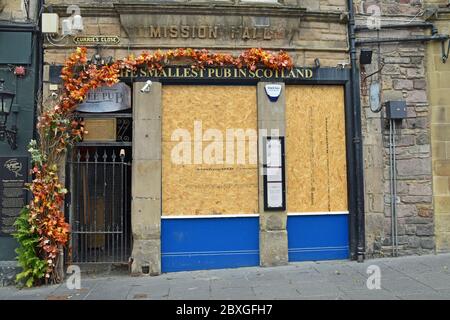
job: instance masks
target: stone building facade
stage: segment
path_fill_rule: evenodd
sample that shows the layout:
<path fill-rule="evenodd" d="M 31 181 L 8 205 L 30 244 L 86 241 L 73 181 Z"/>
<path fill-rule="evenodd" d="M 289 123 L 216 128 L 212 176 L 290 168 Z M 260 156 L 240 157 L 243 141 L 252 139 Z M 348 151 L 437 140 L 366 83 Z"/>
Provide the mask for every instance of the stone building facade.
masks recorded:
<path fill-rule="evenodd" d="M 384 256 L 393 254 L 392 246 L 391 203 L 389 149 L 389 121 L 384 108 L 379 112 L 371 111 L 370 105 L 395 100 L 407 101 L 407 118 L 396 123 L 396 134 L 397 192 L 396 203 L 398 224 L 397 233 L 398 255 L 433 253 L 435 248 L 435 239 L 432 188 L 430 130 L 430 110 L 427 79 L 427 47 L 431 42 L 411 41 L 403 42 L 361 44 L 361 47 L 373 49 L 372 63 L 361 70 L 361 98 L 363 110 L 364 162 L 365 162 L 366 224 L 367 256 Z M 389 1 L 361 1 L 355 5 L 359 13 L 358 24 L 361 28 L 357 35 L 359 40 L 393 38 L 404 39 L 431 34 L 431 28 L 421 26 L 415 27 L 407 25 L 413 23 L 423 23 L 423 14 L 424 6 L 418 1 L 393 2 Z M 380 13 L 381 30 L 365 28 L 376 22 L 368 20 L 375 11 L 369 11 L 370 6 L 376 6 Z M 383 26 L 398 24 L 405 26 L 396 28 L 383 28 Z"/>
<path fill-rule="evenodd" d="M 346 0 L 296 1 L 213 1 L 189 1 L 153 2 L 111 0 L 98 2 L 79 0 L 77 4 L 80 8 L 84 24 L 83 33 L 56 41 L 50 40 L 45 43 L 45 67 L 48 84 L 44 86 L 44 95 L 49 97 L 57 82 L 52 80 L 52 67 L 62 63 L 80 42 L 88 47 L 90 56 L 97 53 L 104 57 L 123 58 L 132 53 L 137 55 L 143 51 L 188 47 L 237 54 L 248 48 L 259 47 L 270 50 L 286 50 L 293 58 L 295 66 L 312 70 L 314 78 L 295 81 L 260 78 L 257 82 L 243 79 L 243 83 L 255 85 L 257 105 L 257 129 L 269 129 L 275 126 L 290 139 L 289 101 L 301 101 L 303 95 L 313 101 L 316 93 L 295 93 L 290 87 L 297 85 L 325 87 L 332 84 L 348 85 L 350 59 Z M 372 64 L 362 66 L 359 71 L 363 138 L 365 225 L 365 254 L 368 258 L 394 254 L 392 244 L 391 192 L 389 153 L 389 122 L 384 109 L 380 112 L 374 112 L 370 109 L 387 101 L 406 100 L 407 118 L 396 123 L 395 133 L 397 174 L 396 178 L 397 250 L 395 254 L 401 255 L 433 253 L 435 249 L 435 232 L 447 225 L 438 223 L 436 231 L 433 203 L 433 186 L 430 129 L 430 92 L 426 73 L 428 67 L 427 52 L 430 42 L 413 41 L 393 43 L 358 43 L 358 54 L 361 47 L 373 49 Z M 161 177 L 164 173 L 164 121 L 165 85 L 173 83 L 162 77 L 152 77 L 153 85 L 147 96 L 139 93 L 146 80 L 144 76 L 128 83 L 133 90 L 133 152 L 131 220 L 134 245 L 131 256 L 133 272 L 160 273 L 169 264 L 168 259 L 177 255 L 169 250 L 164 235 L 181 219 L 164 216 L 164 184 Z M 293 218 L 298 210 L 290 210 L 289 191 L 290 180 L 289 162 L 294 158 L 289 151 L 286 155 L 288 199 L 287 210 L 274 213 L 265 211 L 262 191 L 265 182 L 259 179 L 256 216 L 258 220 L 256 240 L 258 265 L 282 265 L 298 256 L 300 260 L 316 259 L 310 245 L 307 255 L 301 243 L 297 248 L 291 248 L 296 232 L 307 234 L 308 230 L 300 229 L 293 231 L 296 224 Z M 380 8 L 382 25 L 401 24 L 425 21 L 421 13 L 425 8 L 421 1 L 354 1 L 357 15 L 357 41 L 389 38 L 401 38 L 430 35 L 430 27 L 408 26 L 376 31 L 364 28 L 371 13 L 369 6 L 374 5 Z M 357 230 L 355 224 L 356 206 L 353 192 L 354 158 L 352 128 L 350 114 L 355 105 L 349 103 L 349 91 L 345 91 L 342 99 L 346 114 L 345 148 L 347 171 L 346 208 L 333 210 L 330 204 L 324 209 L 306 209 L 314 218 L 319 211 L 324 218 L 337 219 L 347 212 L 350 220 L 321 222 L 323 226 L 311 230 L 321 233 L 329 222 L 330 230 L 339 225 L 349 228 L 341 236 L 349 241 L 347 258 L 357 258 L 355 241 Z M 282 85 L 282 94 L 276 103 L 269 103 L 264 90 L 266 84 L 275 82 Z M 49 0 L 45 2 L 63 19 L 67 17 L 67 7 L 73 1 Z M 121 42 L 96 44 L 88 42 L 91 36 L 117 36 Z M 320 100 L 324 104 L 329 93 L 325 92 Z M 339 98 L 330 104 L 339 105 Z M 302 220 L 308 215 L 300 214 Z M 319 184 L 311 189 L 320 189 Z M 334 258 L 330 255 L 321 258 Z M 324 141 L 332 137 L 327 135 Z"/>
<path fill-rule="evenodd" d="M 443 55 L 441 43 L 437 42 L 427 48 L 427 65 L 426 65 L 428 85 L 428 97 L 430 105 L 431 115 L 431 143 L 432 153 L 433 193 L 435 220 L 436 248 L 437 252 L 448 252 L 450 249 L 450 226 L 449 177 L 448 142 L 449 138 L 448 129 L 448 120 L 447 111 L 450 105 L 449 88 L 450 90 L 450 65 L 448 61 L 444 64 L 442 62 L 442 55 Z M 442 33 L 449 34 L 450 30 L 450 7 L 448 1 L 425 1 L 430 14 L 429 21 L 433 23 Z M 448 43 L 444 43 L 444 54 L 448 54 Z"/>

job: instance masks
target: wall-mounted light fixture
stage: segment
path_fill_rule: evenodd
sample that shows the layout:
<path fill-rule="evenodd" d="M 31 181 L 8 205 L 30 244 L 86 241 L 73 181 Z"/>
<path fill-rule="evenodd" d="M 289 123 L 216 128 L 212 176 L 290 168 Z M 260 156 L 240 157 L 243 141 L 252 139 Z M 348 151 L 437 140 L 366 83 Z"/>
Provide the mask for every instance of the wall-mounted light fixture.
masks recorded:
<path fill-rule="evenodd" d="M 366 49 L 362 48 L 360 54 L 360 64 L 363 65 L 367 65 L 372 63 L 372 50 L 370 49 Z"/>
<path fill-rule="evenodd" d="M 319 58 L 315 58 L 314 62 L 315 66 L 315 67 L 320 68 L 321 64 L 320 63 L 320 59 Z"/>
<path fill-rule="evenodd" d="M 15 96 L 14 92 L 7 91 L 4 87 L 4 80 L 0 78 L 0 141 L 7 141 L 10 146 L 13 150 L 17 148 L 17 144 L 16 140 L 17 138 L 17 127 L 16 123 L 17 119 L 17 112 L 12 110 L 13 101 Z M 11 129 L 7 129 L 8 116 L 9 117 L 12 111 L 15 115 L 14 119 L 15 117 L 14 123 L 11 127 Z"/>

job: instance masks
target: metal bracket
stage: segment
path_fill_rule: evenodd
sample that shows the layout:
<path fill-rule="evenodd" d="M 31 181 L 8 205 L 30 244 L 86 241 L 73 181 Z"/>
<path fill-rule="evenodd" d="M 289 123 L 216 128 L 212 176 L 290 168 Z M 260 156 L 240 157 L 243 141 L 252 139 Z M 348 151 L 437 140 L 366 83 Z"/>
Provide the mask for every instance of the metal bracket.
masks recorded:
<path fill-rule="evenodd" d="M 448 46 L 446 51 L 445 48 L 445 44 L 446 40 L 442 40 L 441 42 L 442 56 L 442 61 L 444 64 L 448 60 L 450 51 L 450 40 L 446 41 L 448 42 Z"/>

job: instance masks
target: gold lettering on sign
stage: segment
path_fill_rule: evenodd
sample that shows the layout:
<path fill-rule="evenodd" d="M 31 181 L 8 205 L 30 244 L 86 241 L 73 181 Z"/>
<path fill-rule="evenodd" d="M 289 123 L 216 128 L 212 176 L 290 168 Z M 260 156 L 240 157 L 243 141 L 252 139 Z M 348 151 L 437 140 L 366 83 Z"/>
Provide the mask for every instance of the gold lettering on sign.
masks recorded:
<path fill-rule="evenodd" d="M 198 36 L 201 40 L 202 39 L 206 38 L 207 34 L 207 27 L 205 26 L 200 26 L 198 29 Z"/>
<path fill-rule="evenodd" d="M 177 38 L 178 36 L 178 30 L 177 26 L 170 26 L 170 37 L 173 38 Z"/>
<path fill-rule="evenodd" d="M 154 26 L 150 26 L 150 37 L 155 38 L 159 38 L 161 37 L 161 33 L 160 28 L 159 26 L 155 28 Z"/>
<path fill-rule="evenodd" d="M 157 39 L 164 38 L 201 39 L 217 39 L 219 35 L 232 39 L 251 40 L 272 40 L 276 34 L 277 39 L 280 33 L 276 29 L 268 27 L 263 27 L 231 26 L 226 27 L 217 25 L 186 25 L 150 25 L 147 30 L 146 34 L 151 38 Z"/>
<path fill-rule="evenodd" d="M 189 26 L 181 26 L 181 32 L 180 34 L 182 38 L 188 38 L 189 36 Z"/>
<path fill-rule="evenodd" d="M 264 32 L 263 39 L 266 40 L 271 40 L 272 36 L 271 38 L 271 30 L 268 28 L 264 28 Z"/>
<path fill-rule="evenodd" d="M 242 35 L 242 39 L 245 40 L 246 40 L 250 39 L 250 36 L 248 27 L 245 27 Z"/>
<path fill-rule="evenodd" d="M 217 33 L 218 27 L 214 26 L 216 27 L 209 27 L 209 38 L 214 39 L 218 38 L 217 37 Z"/>
<path fill-rule="evenodd" d="M 242 79 L 249 78 L 260 79 L 264 78 L 269 79 L 309 79 L 313 77 L 313 73 L 312 69 L 299 67 L 288 70 L 274 70 L 266 68 L 260 68 L 253 70 L 243 68 L 241 69 L 230 67 L 219 67 L 200 69 L 193 69 L 188 66 L 173 66 L 160 69 L 162 70 L 154 69 L 141 68 L 136 71 L 125 69 L 121 70 L 120 77 L 129 77 L 133 78 L 138 77 L 147 77 L 156 78 L 160 77 L 165 78 L 218 78 L 231 79 L 229 78 Z"/>

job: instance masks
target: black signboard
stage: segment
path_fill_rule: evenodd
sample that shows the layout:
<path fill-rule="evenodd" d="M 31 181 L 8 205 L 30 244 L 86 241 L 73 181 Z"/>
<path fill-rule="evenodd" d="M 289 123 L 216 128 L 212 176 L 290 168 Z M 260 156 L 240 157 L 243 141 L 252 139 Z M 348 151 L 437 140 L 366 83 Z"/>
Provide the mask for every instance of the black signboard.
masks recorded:
<path fill-rule="evenodd" d="M 15 230 L 14 223 L 21 210 L 26 203 L 26 190 L 24 189 L 24 185 L 27 181 L 28 173 L 28 157 L 0 157 L 0 235 L 11 235 Z"/>
<path fill-rule="evenodd" d="M 264 211 L 286 211 L 285 178 L 285 152 L 284 137 L 266 137 L 263 145 L 264 155 L 264 161 L 263 165 L 264 171 Z"/>

